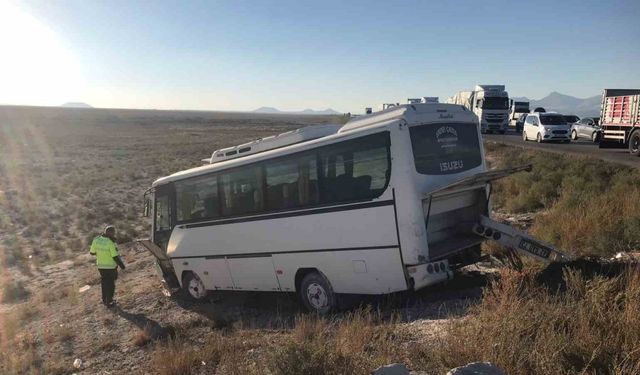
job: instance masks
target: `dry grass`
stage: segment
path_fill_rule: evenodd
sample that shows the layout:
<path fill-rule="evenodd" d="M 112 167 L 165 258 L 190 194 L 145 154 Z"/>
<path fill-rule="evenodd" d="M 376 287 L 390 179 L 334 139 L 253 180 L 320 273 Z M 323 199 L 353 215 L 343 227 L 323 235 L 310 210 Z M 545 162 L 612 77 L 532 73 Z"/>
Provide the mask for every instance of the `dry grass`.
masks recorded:
<path fill-rule="evenodd" d="M 395 319 L 383 319 L 377 312 L 362 310 L 327 319 L 307 315 L 297 318 L 294 329 L 274 330 L 245 329 L 225 320 L 215 320 L 213 333 L 199 319 L 180 326 L 185 332 L 178 339 L 149 341 L 151 334 L 147 329 L 134 333 L 132 340 L 151 360 L 140 364 L 146 372 L 161 374 L 219 373 L 230 374 L 365 374 L 382 364 L 407 361 L 412 368 L 440 373 L 469 361 L 490 360 L 513 374 L 640 374 L 640 317 L 640 283 L 637 270 L 612 279 L 598 278 L 588 279 L 574 272 L 566 273 L 567 291 L 554 294 L 535 282 L 533 270 L 521 274 L 508 272 L 486 292 L 483 301 L 464 318 L 452 321 L 442 333 L 431 334 L 428 342 Z M 266 117 L 252 120 L 191 114 L 172 116 L 120 111 L 75 112 L 79 117 L 69 116 L 67 112 L 48 109 L 26 117 L 0 109 L 3 126 L 0 130 L 0 253 L 1 273 L 8 267 L 21 267 L 25 275 L 35 266 L 51 263 L 86 250 L 86 245 L 107 222 L 116 225 L 123 240 L 146 235 L 147 221 L 139 216 L 141 195 L 154 178 L 195 165 L 215 148 L 299 127 L 315 120 L 273 119 Z M 496 184 L 494 206 L 515 212 L 542 210 L 531 230 L 538 236 L 580 254 L 605 254 L 637 248 L 640 229 L 640 176 L 637 171 L 592 160 L 570 158 L 490 145 L 487 149 L 499 168 L 533 161 L 534 173 L 521 173 Z M 57 348 L 78 346 L 80 340 L 70 326 L 49 325 L 45 330 L 27 328 L 59 300 L 83 312 L 75 283 L 54 291 L 40 292 L 29 302 L 0 316 L 0 372 L 10 374 L 68 374 L 69 359 Z M 117 350 L 120 340 L 104 334 L 91 347 L 95 354 Z M 7 283 L 7 275 L 1 275 L 3 292 L 16 302 L 27 297 L 26 288 Z M 77 275 L 78 284 L 98 285 L 99 276 L 93 267 Z M 119 319 L 108 316 L 96 319 L 115 331 L 121 328 Z M 84 315 L 96 314 L 93 307 L 86 305 Z"/>
<path fill-rule="evenodd" d="M 379 314 L 366 310 L 357 310 L 337 320 L 329 321 L 313 316 L 303 316 L 298 318 L 292 336 L 270 353 L 268 364 L 270 373 L 281 375 L 298 374 L 364 374 L 381 365 L 403 359 L 404 343 L 410 340 L 411 336 L 392 321 L 384 321 Z"/>
<path fill-rule="evenodd" d="M 482 303 L 475 308 L 467 318 L 453 321 L 447 328 L 446 333 L 434 341 L 422 344 L 414 349 L 412 357 L 415 367 L 434 369 L 441 371 L 473 361 L 491 361 L 510 374 L 637 374 L 640 369 L 640 275 L 637 267 L 620 276 L 610 279 L 599 277 L 587 280 L 579 272 L 566 271 L 564 276 L 568 289 L 562 293 L 553 293 L 536 283 L 534 273 L 502 272 L 502 280 L 493 284 L 485 293 Z"/>
<path fill-rule="evenodd" d="M 28 298 L 31 294 L 29 290 L 25 286 L 23 282 L 17 281 L 13 281 L 9 280 L 1 284 L 0 295 L 0 302 L 5 303 L 15 302 L 24 300 Z"/>
<path fill-rule="evenodd" d="M 16 307 L 11 311 L 0 314 L 0 351 L 10 348 L 15 337 L 22 331 L 25 326 L 40 315 L 40 310 L 38 306 L 30 302 L 28 302 Z"/>
<path fill-rule="evenodd" d="M 175 339 L 170 339 L 166 342 L 157 345 L 152 355 L 151 366 L 154 372 L 160 375 L 191 375 L 198 367 L 205 366 L 215 369 L 218 365 L 222 356 L 234 351 L 233 340 L 214 335 L 205 345 L 195 345 L 187 343 L 184 339 L 179 338 Z"/>
<path fill-rule="evenodd" d="M 152 341 L 152 332 L 151 327 L 147 325 L 144 329 L 139 329 L 134 335 L 132 340 L 134 344 L 135 345 L 139 347 L 145 346 L 147 344 Z"/>
<path fill-rule="evenodd" d="M 542 210 L 544 214 L 538 215 L 530 231 L 538 237 L 555 244 L 561 248 L 579 255 L 591 255 L 610 256 L 618 252 L 640 250 L 640 193 L 640 171 L 630 168 L 604 162 L 600 160 L 529 151 L 501 145 L 487 144 L 487 152 L 497 161 L 494 166 L 499 168 L 533 163 L 532 173 L 520 173 L 495 183 L 493 198 L 494 207 L 503 209 L 509 212 L 526 212 Z"/>
<path fill-rule="evenodd" d="M 313 123 L 345 122 L 341 116 L 280 116 L 228 113 L 203 113 L 163 111 L 101 110 L 78 111 L 56 108 L 0 107 L 0 241 L 3 265 L 29 269 L 28 264 L 42 265 L 61 260 L 86 250 L 89 243 L 108 223 L 117 226 L 120 241 L 125 242 L 148 234 L 148 221 L 142 217 L 142 195 L 155 178 L 201 164 L 200 159 L 209 155 L 214 149 L 297 128 Z"/>
<path fill-rule="evenodd" d="M 73 331 L 72 327 L 67 324 L 57 324 L 52 327 L 47 329 L 43 333 L 43 341 L 48 344 L 52 344 L 59 343 L 69 342 L 74 339 L 77 333 Z"/>

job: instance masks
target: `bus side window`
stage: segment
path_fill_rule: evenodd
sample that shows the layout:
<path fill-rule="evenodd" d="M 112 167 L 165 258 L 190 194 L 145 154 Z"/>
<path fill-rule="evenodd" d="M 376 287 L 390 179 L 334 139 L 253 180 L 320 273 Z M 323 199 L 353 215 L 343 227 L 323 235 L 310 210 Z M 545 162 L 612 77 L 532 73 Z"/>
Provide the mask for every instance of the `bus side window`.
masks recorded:
<path fill-rule="evenodd" d="M 250 165 L 222 174 L 222 189 L 224 196 L 222 210 L 223 215 L 230 216 L 261 211 L 264 209 L 262 168 L 258 165 Z"/>
<path fill-rule="evenodd" d="M 217 175 L 209 175 L 177 182 L 176 185 L 176 191 L 177 221 L 182 222 L 191 220 L 216 218 L 220 216 L 218 193 Z"/>
<path fill-rule="evenodd" d="M 358 200 L 372 199 L 380 195 L 386 188 L 390 174 L 389 145 L 389 134 L 385 132 L 371 135 L 360 138 L 339 143 L 320 149 L 320 159 L 322 163 L 322 178 L 321 195 L 324 203 L 334 203 Z"/>
<path fill-rule="evenodd" d="M 317 175 L 315 154 L 304 156 L 296 156 L 295 158 L 275 160 L 267 162 L 265 167 L 266 175 L 266 185 L 267 193 L 266 200 L 267 210 L 277 210 L 304 206 L 317 203 Z"/>
<path fill-rule="evenodd" d="M 319 200 L 318 175 L 317 161 L 315 153 L 314 154 L 300 158 L 299 167 L 299 171 L 300 177 L 298 181 L 298 191 L 300 203 L 303 206 L 318 204 Z"/>

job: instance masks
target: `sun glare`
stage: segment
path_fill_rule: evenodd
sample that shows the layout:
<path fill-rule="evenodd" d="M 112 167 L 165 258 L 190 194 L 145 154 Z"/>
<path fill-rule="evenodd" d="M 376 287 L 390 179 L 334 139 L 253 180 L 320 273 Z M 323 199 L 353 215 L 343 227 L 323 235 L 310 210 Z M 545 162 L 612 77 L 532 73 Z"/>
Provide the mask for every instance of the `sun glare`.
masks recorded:
<path fill-rule="evenodd" d="M 71 52 L 66 48 L 55 32 L 42 22 L 22 9 L 15 3 L 0 0 L 0 104 L 49 105 L 58 105 L 64 102 L 78 99 L 82 84 L 80 68 L 78 63 Z"/>

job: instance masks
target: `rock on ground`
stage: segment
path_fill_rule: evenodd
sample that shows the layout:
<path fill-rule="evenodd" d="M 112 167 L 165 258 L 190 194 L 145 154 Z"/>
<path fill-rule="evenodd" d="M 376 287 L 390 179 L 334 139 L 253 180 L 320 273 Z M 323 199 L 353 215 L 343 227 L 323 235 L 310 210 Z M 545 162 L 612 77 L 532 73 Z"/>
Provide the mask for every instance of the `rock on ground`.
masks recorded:
<path fill-rule="evenodd" d="M 406 366 L 403 364 L 397 363 L 386 365 L 378 368 L 371 372 L 371 375 L 409 375 L 410 373 Z"/>
<path fill-rule="evenodd" d="M 504 371 L 492 364 L 488 362 L 475 362 L 459 367 L 450 370 L 446 375 L 506 375 Z"/>

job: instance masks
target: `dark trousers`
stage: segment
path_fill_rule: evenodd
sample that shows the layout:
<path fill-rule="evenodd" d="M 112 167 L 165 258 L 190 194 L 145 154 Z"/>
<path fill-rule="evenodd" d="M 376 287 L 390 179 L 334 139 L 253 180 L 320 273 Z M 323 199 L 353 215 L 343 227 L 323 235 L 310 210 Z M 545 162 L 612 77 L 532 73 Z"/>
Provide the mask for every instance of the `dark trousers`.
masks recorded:
<path fill-rule="evenodd" d="M 117 269 L 98 269 L 101 276 L 102 300 L 103 304 L 108 304 L 112 302 L 115 290 L 115 282 L 117 278 Z"/>

